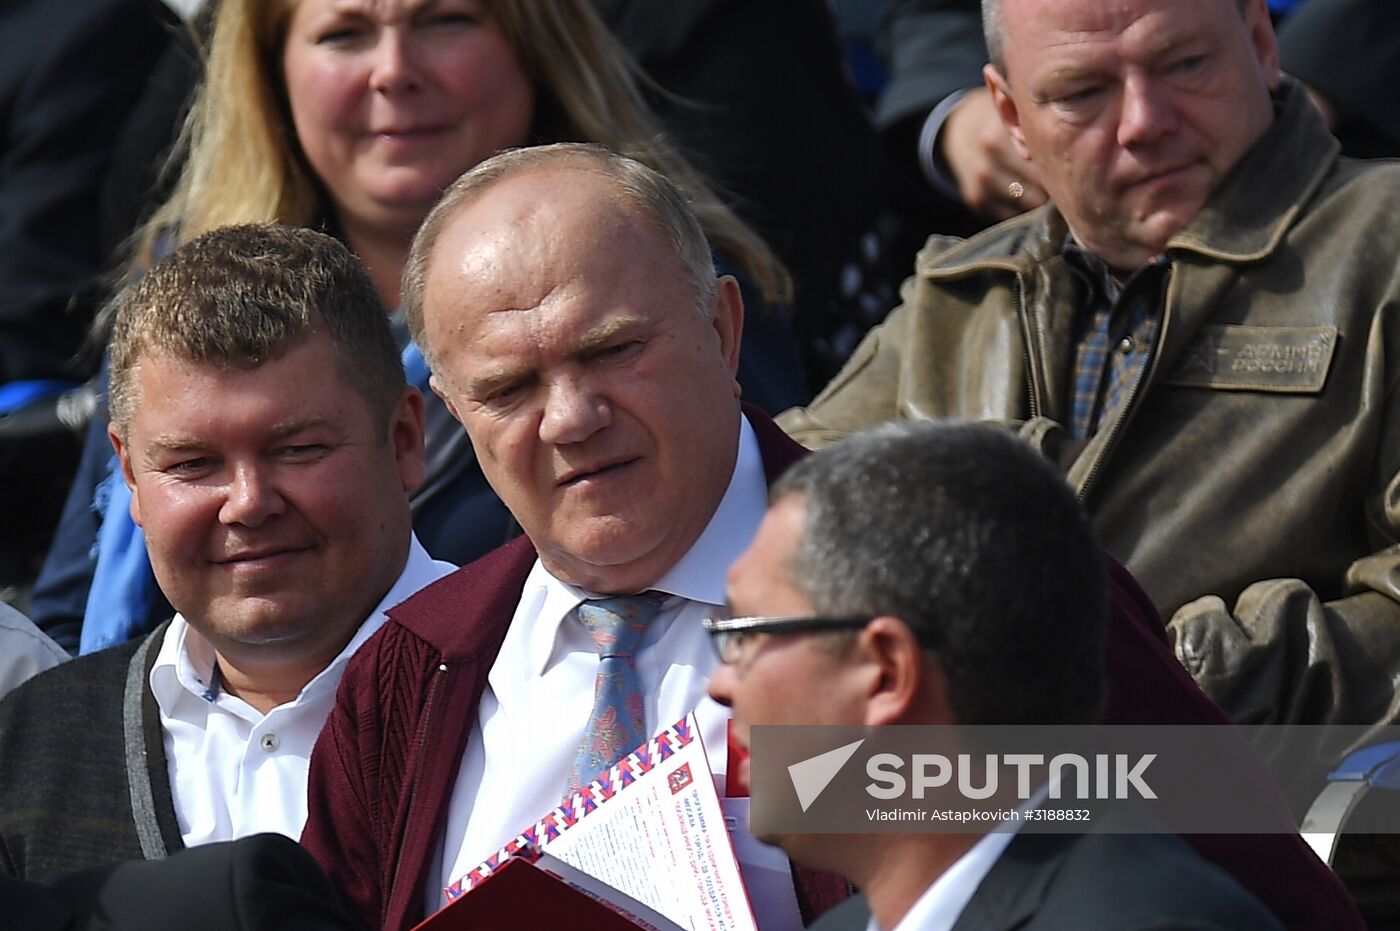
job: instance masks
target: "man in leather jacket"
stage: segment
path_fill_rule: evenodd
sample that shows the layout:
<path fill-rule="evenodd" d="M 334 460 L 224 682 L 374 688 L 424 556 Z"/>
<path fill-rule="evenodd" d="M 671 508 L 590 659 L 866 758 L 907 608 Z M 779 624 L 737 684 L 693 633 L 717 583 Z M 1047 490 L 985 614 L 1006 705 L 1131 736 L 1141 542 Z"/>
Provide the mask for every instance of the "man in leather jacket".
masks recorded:
<path fill-rule="evenodd" d="M 1022 432 L 1063 464 L 1107 548 L 1136 574 L 1166 619 L 1176 654 L 1210 696 L 1239 722 L 1380 725 L 1400 719 L 1400 456 L 1400 425 L 1395 404 L 1400 354 L 1400 165 L 1346 160 L 1300 88 L 1281 76 L 1265 2 L 1131 0 L 1108 11 L 1086 0 L 1003 0 L 993 5 L 987 83 L 1022 155 L 1037 166 L 1053 203 L 965 241 L 933 236 L 920 255 L 897 308 L 808 409 L 790 411 L 779 421 L 796 439 L 813 446 L 890 418 L 956 416 L 1023 422 Z M 1346 748 L 1340 739 L 1321 749 L 1323 766 Z"/>

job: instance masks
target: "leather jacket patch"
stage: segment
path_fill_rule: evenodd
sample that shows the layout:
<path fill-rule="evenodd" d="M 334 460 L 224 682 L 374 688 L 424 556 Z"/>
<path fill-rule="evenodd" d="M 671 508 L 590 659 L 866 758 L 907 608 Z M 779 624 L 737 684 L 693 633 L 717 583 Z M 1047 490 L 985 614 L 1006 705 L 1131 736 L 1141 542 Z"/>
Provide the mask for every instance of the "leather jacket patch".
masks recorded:
<path fill-rule="evenodd" d="M 1319 393 L 1323 388 L 1338 338 L 1336 326 L 1296 327 L 1275 327 L 1240 325 L 1205 325 L 1197 338 L 1187 349 L 1175 368 L 1163 381 L 1168 385 L 1226 390 L 1260 391 L 1278 393 Z"/>

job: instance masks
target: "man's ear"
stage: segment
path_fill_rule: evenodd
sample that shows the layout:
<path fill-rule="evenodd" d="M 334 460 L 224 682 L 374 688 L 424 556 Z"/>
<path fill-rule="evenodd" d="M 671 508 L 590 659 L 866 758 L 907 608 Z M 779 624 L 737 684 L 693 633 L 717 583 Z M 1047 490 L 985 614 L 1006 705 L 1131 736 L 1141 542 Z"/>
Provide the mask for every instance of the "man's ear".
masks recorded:
<path fill-rule="evenodd" d="M 423 396 L 417 387 L 408 385 L 399 400 L 390 422 L 390 441 L 398 467 L 404 491 L 411 495 L 426 481 L 425 451 L 425 413 Z"/>
<path fill-rule="evenodd" d="M 990 93 L 995 108 L 1009 134 L 1018 153 L 1024 159 L 1031 160 L 1031 155 L 1026 145 L 1019 117 L 1019 112 L 1006 78 L 996 67 L 989 63 L 984 66 L 983 73 L 985 83 Z"/>
<path fill-rule="evenodd" d="M 712 309 L 712 323 L 717 333 L 727 369 L 735 377 L 734 388 L 736 398 L 741 393 L 737 378 L 741 339 L 743 330 L 744 308 L 741 290 L 736 279 L 731 274 L 718 277 L 716 292 Z"/>
<path fill-rule="evenodd" d="M 872 619 L 858 636 L 856 648 L 867 661 L 872 673 L 867 685 L 865 725 L 902 724 L 947 724 L 956 721 L 948 700 L 947 683 L 936 657 L 922 646 L 908 624 L 896 617 L 886 615 Z"/>
<path fill-rule="evenodd" d="M 119 469 L 123 480 L 131 492 L 130 515 L 134 523 L 141 527 L 140 506 L 131 462 L 129 449 L 114 425 L 109 423 L 107 431 L 108 437 L 117 457 Z"/>
<path fill-rule="evenodd" d="M 1276 37 L 1268 7 L 1267 0 L 1248 0 L 1243 11 L 1244 21 L 1251 47 L 1259 61 L 1266 85 L 1271 91 L 1276 90 L 1281 80 L 1280 59 Z"/>

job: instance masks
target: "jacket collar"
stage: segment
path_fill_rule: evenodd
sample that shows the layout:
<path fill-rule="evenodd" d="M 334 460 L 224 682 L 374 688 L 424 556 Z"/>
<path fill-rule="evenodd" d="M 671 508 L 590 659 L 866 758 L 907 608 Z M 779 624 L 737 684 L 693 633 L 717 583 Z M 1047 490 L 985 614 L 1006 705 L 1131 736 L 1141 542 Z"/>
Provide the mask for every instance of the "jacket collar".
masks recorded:
<path fill-rule="evenodd" d="M 1025 829 L 1017 832 L 985 877 L 953 926 L 953 931 L 1005 931 L 1031 924 L 1052 894 L 1052 884 L 1061 881 L 1060 871 L 1082 843 L 1095 843 L 1096 835 L 1047 832 Z M 1143 824 L 1141 811 L 1129 817 L 1130 805 L 1111 801 L 1077 802 L 1043 799 L 1042 808 L 1063 810 L 1072 805 L 1087 805 L 1093 809 L 1093 821 L 1110 832 L 1123 831 L 1131 824 L 1140 828 Z M 1057 889 L 1061 899 L 1074 895 L 1074 885 L 1062 885 Z"/>
<path fill-rule="evenodd" d="M 1064 858 L 1076 837 L 1069 834 L 1021 832 L 1016 836 L 994 865 L 960 915 L 954 926 L 954 931 L 967 931 L 971 929 L 999 930 L 1021 927 L 1037 913 L 1046 897 L 1060 861 Z"/>
<path fill-rule="evenodd" d="M 1198 253 L 1219 261 L 1244 263 L 1262 260 L 1274 250 L 1335 164 L 1341 149 L 1299 84 L 1285 77 L 1275 98 L 1276 117 L 1270 127 L 1229 175 L 1188 227 L 1169 240 L 1168 250 L 1179 249 Z"/>

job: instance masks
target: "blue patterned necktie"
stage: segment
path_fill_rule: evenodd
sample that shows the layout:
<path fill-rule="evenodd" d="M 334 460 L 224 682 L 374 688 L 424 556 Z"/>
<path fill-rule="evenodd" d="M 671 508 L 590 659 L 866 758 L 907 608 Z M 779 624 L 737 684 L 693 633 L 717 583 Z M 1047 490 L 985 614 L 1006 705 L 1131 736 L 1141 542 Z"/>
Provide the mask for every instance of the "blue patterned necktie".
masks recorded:
<path fill-rule="evenodd" d="M 592 635 L 600 660 L 596 681 L 594 705 L 577 754 L 569 786 L 570 791 L 589 783 L 650 736 L 645 730 L 643 701 L 633 655 L 643 635 L 660 610 L 665 594 L 650 592 L 586 601 L 576 608 L 574 614 Z"/>

